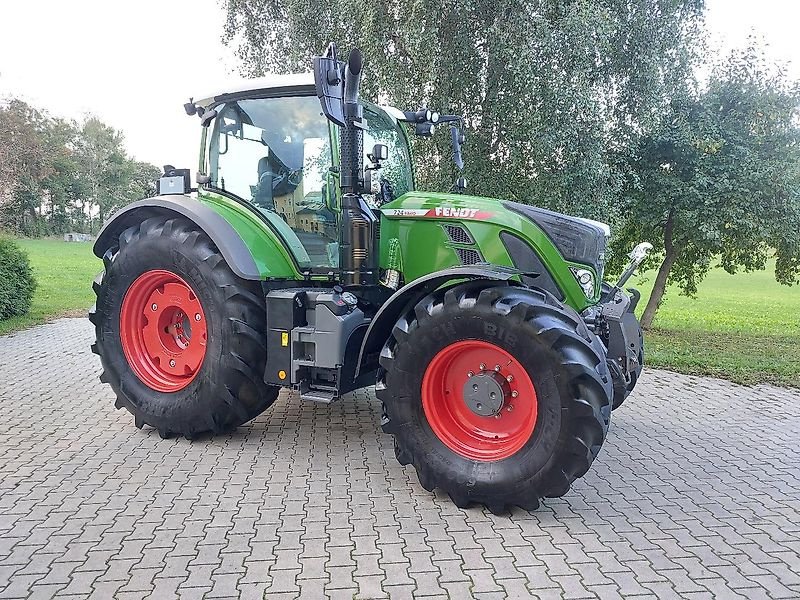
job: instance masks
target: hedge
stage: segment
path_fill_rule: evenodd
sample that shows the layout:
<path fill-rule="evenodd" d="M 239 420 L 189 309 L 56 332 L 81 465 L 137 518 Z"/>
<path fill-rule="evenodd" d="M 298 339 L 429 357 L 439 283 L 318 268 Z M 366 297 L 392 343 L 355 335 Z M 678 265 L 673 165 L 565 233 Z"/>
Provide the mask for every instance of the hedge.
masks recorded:
<path fill-rule="evenodd" d="M 0 321 L 15 316 L 24 315 L 29 310 L 36 283 L 27 255 L 12 239 L 0 238 Z"/>

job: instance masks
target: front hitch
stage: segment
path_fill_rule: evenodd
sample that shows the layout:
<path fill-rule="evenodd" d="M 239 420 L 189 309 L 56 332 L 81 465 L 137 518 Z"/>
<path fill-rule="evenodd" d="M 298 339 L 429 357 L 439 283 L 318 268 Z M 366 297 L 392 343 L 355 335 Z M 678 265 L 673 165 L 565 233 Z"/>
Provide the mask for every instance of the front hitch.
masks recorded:
<path fill-rule="evenodd" d="M 608 294 L 605 294 L 603 300 L 613 298 L 617 291 L 621 290 L 640 265 L 648 255 L 653 248 L 652 244 L 648 242 L 640 242 L 628 255 L 630 260 L 618 281 Z"/>

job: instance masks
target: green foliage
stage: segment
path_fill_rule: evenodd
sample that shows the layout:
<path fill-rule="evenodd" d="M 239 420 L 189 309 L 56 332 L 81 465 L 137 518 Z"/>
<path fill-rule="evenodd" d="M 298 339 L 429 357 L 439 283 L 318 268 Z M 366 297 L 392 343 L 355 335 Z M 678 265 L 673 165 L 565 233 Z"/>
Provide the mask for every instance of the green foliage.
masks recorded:
<path fill-rule="evenodd" d="M 402 108 L 426 107 L 465 115 L 468 131 L 466 176 L 474 193 L 541 205 L 610 222 L 615 231 L 608 272 L 619 271 L 631 246 L 646 239 L 658 248 L 648 266 L 662 266 L 644 322 L 650 324 L 670 279 L 691 295 L 716 260 L 728 271 L 761 269 L 774 253 L 778 282 L 791 283 L 800 280 L 800 235 L 797 120 L 798 88 L 766 63 L 756 47 L 749 47 L 715 68 L 707 84 L 697 83 L 696 68 L 706 60 L 702 0 L 474 0 L 381 2 L 331 0 L 322 4 L 305 0 L 226 0 L 227 19 L 223 40 L 237 49 L 244 73 L 308 71 L 311 58 L 334 39 L 342 50 L 358 46 L 366 53 L 365 95 Z M 454 177 L 446 134 L 430 140 L 415 140 L 417 171 L 422 187 L 447 190 Z"/>
<path fill-rule="evenodd" d="M 23 315 L 28 312 L 36 285 L 36 281 L 31 268 L 27 254 L 20 249 L 12 240 L 0 237 L 0 321 L 13 317 Z"/>
<path fill-rule="evenodd" d="M 667 276 L 687 294 L 695 294 L 699 282 L 717 260 L 731 274 L 741 267 L 747 271 L 764 269 L 769 256 L 777 256 L 775 272 L 779 283 L 800 283 L 800 133 L 796 120 L 800 103 L 800 87 L 787 81 L 781 72 L 769 67 L 755 47 L 733 53 L 728 61 L 714 68 L 706 90 L 674 98 L 659 125 L 641 139 L 632 171 L 636 176 L 629 187 L 624 211 L 629 219 L 613 239 L 617 247 L 627 247 L 641 239 L 648 239 L 662 252 L 653 259 L 661 263 L 661 276 L 644 317 L 648 326 L 664 291 Z"/>
<path fill-rule="evenodd" d="M 548 206 L 589 216 L 608 218 L 621 191 L 627 162 L 618 157 L 661 110 L 666 92 L 685 79 L 698 44 L 703 0 L 540 0 L 529 2 L 510 0 L 464 0 L 441 2 L 422 0 L 378 2 L 333 0 L 323 3 L 306 0 L 227 0 L 226 41 L 237 47 L 245 73 L 309 71 L 310 59 L 334 39 L 342 49 L 358 46 L 366 53 L 365 91 L 368 96 L 404 109 L 428 106 L 442 112 L 464 114 L 468 127 L 465 174 L 474 193 Z M 425 188 L 448 189 L 455 176 L 449 160 L 449 139 L 445 134 L 416 142 L 418 174 Z"/>
<path fill-rule="evenodd" d="M 54 118 L 18 100 L 13 99 L 0 106 L 0 226 L 18 234 L 36 236 L 77 230 L 87 232 L 95 232 L 109 214 L 121 206 L 154 193 L 154 182 L 160 171 L 154 166 L 136 161 L 126 156 L 121 133 L 91 117 L 80 123 Z"/>
<path fill-rule="evenodd" d="M 37 284 L 29 312 L 22 316 L 0 321 L 0 335 L 22 328 L 43 323 L 52 318 L 64 316 L 76 316 L 85 317 L 95 298 L 92 288 L 92 280 L 102 268 L 102 262 L 93 255 L 91 243 L 71 243 L 50 239 L 18 239 L 17 244 L 28 254 Z"/>

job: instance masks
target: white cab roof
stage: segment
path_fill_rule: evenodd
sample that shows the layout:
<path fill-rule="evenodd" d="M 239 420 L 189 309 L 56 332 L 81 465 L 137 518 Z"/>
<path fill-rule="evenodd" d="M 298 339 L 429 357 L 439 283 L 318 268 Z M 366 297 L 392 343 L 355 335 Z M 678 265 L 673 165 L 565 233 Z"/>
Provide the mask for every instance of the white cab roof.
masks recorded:
<path fill-rule="evenodd" d="M 217 101 L 220 96 L 255 91 L 266 91 L 278 88 L 314 86 L 314 75 L 310 73 L 287 74 L 281 75 L 273 74 L 258 78 L 240 78 L 221 81 L 211 93 L 205 93 L 194 97 L 193 104 L 205 108 Z"/>

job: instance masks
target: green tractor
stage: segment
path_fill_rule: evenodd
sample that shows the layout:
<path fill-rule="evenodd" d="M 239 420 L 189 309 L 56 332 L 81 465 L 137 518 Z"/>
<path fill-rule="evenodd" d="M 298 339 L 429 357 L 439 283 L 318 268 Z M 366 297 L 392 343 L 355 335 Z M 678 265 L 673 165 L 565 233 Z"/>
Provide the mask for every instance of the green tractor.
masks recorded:
<path fill-rule="evenodd" d="M 408 135 L 431 136 L 438 125 L 449 124 L 455 164 L 462 167 L 463 119 L 426 110 L 403 111 L 358 100 L 362 55 L 355 49 L 343 63 L 332 44 L 310 74 L 266 77 L 191 101 L 184 107 L 203 126 L 197 190 L 192 190 L 188 170 L 166 168 L 156 197 L 130 204 L 105 224 L 93 248 L 105 267 L 93 285 L 98 299 L 90 315 L 103 368 L 101 379 L 114 389 L 117 406 L 133 413 L 136 426 L 151 425 L 164 437 L 227 432 L 269 409 L 282 387 L 294 390 L 302 400 L 329 403 L 354 390 L 373 385 L 383 406 L 382 428 L 393 435 L 397 460 L 414 466 L 424 489 L 441 488 L 460 507 L 481 502 L 497 513 L 512 505 L 534 510 L 541 498 L 560 496 L 589 469 L 607 435 L 611 412 L 630 393 L 643 367 L 642 334 L 633 312 L 639 293 L 620 289 L 647 253 L 648 244 L 638 246 L 622 279 L 614 286 L 602 283 L 608 226 L 522 204 L 465 195 L 466 182 L 460 177 L 449 194 L 416 190 Z"/>

